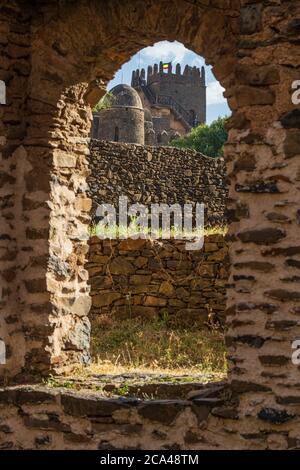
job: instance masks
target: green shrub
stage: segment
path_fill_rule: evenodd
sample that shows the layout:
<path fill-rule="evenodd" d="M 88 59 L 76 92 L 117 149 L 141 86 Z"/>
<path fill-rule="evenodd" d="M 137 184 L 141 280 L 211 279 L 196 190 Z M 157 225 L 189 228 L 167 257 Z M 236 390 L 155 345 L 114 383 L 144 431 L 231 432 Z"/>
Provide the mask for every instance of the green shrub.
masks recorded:
<path fill-rule="evenodd" d="M 111 92 L 107 92 L 100 100 L 95 106 L 93 109 L 94 112 L 97 112 L 103 109 L 107 109 L 111 107 L 115 98 L 115 97 Z"/>
<path fill-rule="evenodd" d="M 213 121 L 210 125 L 206 124 L 202 124 L 192 129 L 190 133 L 178 139 L 172 141 L 170 145 L 181 148 L 189 148 L 200 152 L 209 157 L 219 157 L 223 155 L 223 147 L 227 139 L 228 135 L 227 131 L 225 129 L 225 125 L 227 117 L 222 118 L 220 116 L 217 120 Z"/>

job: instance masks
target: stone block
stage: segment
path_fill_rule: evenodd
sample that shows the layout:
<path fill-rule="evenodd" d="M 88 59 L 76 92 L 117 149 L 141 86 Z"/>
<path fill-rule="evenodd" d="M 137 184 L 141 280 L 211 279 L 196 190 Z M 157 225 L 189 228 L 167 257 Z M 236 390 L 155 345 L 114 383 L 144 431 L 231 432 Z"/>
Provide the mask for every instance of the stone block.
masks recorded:
<path fill-rule="evenodd" d="M 259 32 L 262 28 L 262 3 L 257 3 L 259 4 L 248 5 L 241 8 L 240 23 L 240 31 L 242 34 L 249 35 Z"/>
<path fill-rule="evenodd" d="M 116 411 L 120 411 L 137 405 L 138 401 L 139 400 L 122 398 L 118 399 L 105 399 L 101 398 L 84 396 L 67 394 L 63 394 L 61 397 L 62 406 L 65 412 L 70 415 L 80 417 L 111 417 Z"/>
<path fill-rule="evenodd" d="M 151 421 L 155 421 L 165 425 L 169 425 L 174 422 L 178 414 L 186 409 L 188 402 L 172 400 L 153 400 L 143 402 L 138 408 L 138 412 L 142 417 Z"/>

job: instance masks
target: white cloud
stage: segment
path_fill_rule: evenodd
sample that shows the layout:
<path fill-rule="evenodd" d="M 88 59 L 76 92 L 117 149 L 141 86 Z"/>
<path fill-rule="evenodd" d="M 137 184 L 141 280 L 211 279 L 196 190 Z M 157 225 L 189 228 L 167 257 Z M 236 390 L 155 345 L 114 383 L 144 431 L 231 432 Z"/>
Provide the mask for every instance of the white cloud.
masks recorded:
<path fill-rule="evenodd" d="M 177 62 L 182 63 L 186 55 L 191 53 L 184 45 L 176 41 L 174 42 L 162 41 L 146 48 L 141 51 L 141 60 L 145 59 L 146 60 L 169 61 Z"/>
<path fill-rule="evenodd" d="M 220 84 L 218 81 L 216 81 L 208 83 L 207 88 L 207 104 L 210 105 L 223 104 L 227 102 L 223 95 L 223 93 L 225 90 Z"/>

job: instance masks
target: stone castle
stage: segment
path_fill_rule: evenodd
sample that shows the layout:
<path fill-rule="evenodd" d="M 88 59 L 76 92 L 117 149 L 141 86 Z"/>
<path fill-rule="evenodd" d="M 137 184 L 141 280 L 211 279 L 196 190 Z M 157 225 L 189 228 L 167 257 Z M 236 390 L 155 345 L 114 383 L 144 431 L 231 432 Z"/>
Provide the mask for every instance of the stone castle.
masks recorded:
<path fill-rule="evenodd" d="M 147 75 L 144 69 L 133 71 L 132 75 L 131 86 L 123 84 L 118 85 L 110 91 L 110 105 L 94 113 L 93 120 L 92 137 L 98 139 L 119 142 L 136 143 L 150 145 L 166 145 L 172 140 L 184 135 L 197 125 L 206 121 L 206 96 L 205 69 L 186 65 L 182 74 L 180 63 L 177 64 L 173 73 L 171 63 L 166 64 L 161 63 L 148 66 Z"/>
<path fill-rule="evenodd" d="M 132 0 L 128 2 L 119 0 L 63 2 L 55 0 L 36 1 L 2 0 L 0 11 L 0 78 L 6 85 L 6 102 L 0 105 L 1 208 L 0 261 L 1 298 L 0 307 L 0 339 L 7 352 L 0 365 L 0 450 L 83 449 L 107 452 L 111 449 L 211 450 L 300 450 L 300 376 L 297 340 L 300 336 L 300 245 L 299 240 L 300 218 L 300 121 L 299 106 L 292 98 L 298 91 L 300 59 L 299 48 L 299 2 L 274 2 L 179 0 Z M 90 106 L 97 103 L 100 83 L 106 85 L 121 66 L 141 46 L 151 45 L 163 39 L 176 40 L 205 57 L 224 89 L 233 113 L 227 124 L 229 138 L 224 148 L 229 194 L 226 202 L 229 230 L 228 234 L 230 274 L 226 287 L 226 338 L 228 377 L 225 383 L 213 382 L 204 385 L 198 396 L 172 394 L 173 399 L 156 399 L 147 391 L 140 400 L 124 397 L 109 398 L 96 388 L 80 391 L 65 381 L 67 371 L 85 362 L 89 354 L 91 296 L 87 268 L 88 241 L 81 234 L 89 227 L 91 204 L 86 183 L 89 167 Z M 186 269 L 203 291 L 215 268 L 203 273 L 201 264 L 196 271 L 191 263 Z M 152 253 L 141 248 L 141 271 L 155 260 Z M 155 148 L 148 152 L 142 145 L 135 145 L 145 154 L 144 167 L 153 153 L 165 155 L 166 149 Z M 49 387 L 53 375 L 62 377 L 64 387 Z M 122 162 L 123 180 L 128 176 L 126 158 Z M 219 247 L 212 244 L 204 246 L 207 253 Z M 135 277 L 135 291 L 138 296 L 140 287 Z M 107 276 L 99 265 L 99 276 Z M 115 295 L 110 287 L 107 294 Z"/>

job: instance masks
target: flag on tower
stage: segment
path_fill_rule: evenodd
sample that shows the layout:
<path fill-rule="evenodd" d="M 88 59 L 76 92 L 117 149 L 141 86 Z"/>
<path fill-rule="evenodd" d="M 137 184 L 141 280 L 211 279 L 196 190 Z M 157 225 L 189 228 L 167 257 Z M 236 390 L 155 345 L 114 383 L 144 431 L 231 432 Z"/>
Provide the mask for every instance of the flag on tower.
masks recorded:
<path fill-rule="evenodd" d="M 168 71 L 169 67 L 169 63 L 163 63 L 163 71 Z"/>

